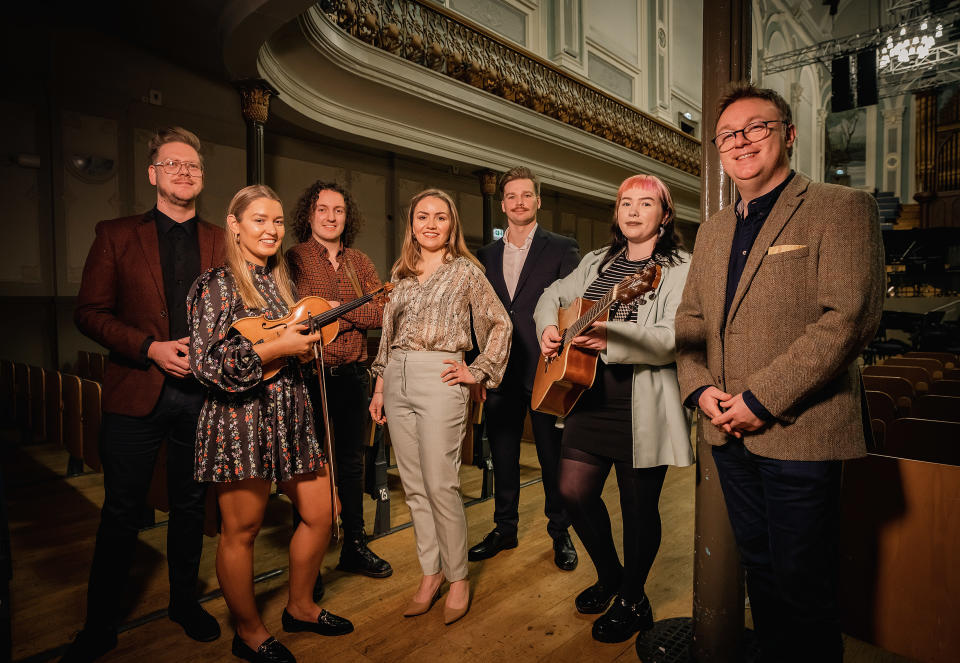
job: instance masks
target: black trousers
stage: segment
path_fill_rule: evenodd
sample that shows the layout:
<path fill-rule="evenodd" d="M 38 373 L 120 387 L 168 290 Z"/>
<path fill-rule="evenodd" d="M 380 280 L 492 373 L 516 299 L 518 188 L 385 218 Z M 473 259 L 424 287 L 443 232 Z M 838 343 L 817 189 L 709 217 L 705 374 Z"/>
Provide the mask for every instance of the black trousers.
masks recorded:
<path fill-rule="evenodd" d="M 558 477 L 562 430 L 555 427 L 556 417 L 530 410 L 531 393 L 518 384 L 503 384 L 500 389 L 488 391 L 486 405 L 486 429 L 493 461 L 495 510 L 494 517 L 497 529 L 508 535 L 516 535 L 519 520 L 520 472 L 520 447 L 526 413 L 530 412 L 533 433 L 540 466 L 545 499 L 544 512 L 548 519 L 547 529 L 550 536 L 556 538 L 566 533 L 570 524 L 558 486 Z"/>
<path fill-rule="evenodd" d="M 832 663 L 842 661 L 842 645 L 837 600 L 837 569 L 841 461 L 784 461 L 759 456 L 749 451 L 739 439 L 712 450 L 745 574 L 755 629 L 760 642 L 763 661 Z"/>
<path fill-rule="evenodd" d="M 369 417 L 368 407 L 369 379 L 366 369 L 357 362 L 327 370 L 326 385 L 329 396 L 328 411 L 334 435 L 334 451 L 338 498 L 341 503 L 341 518 L 345 536 L 349 540 L 357 537 L 364 532 L 362 503 L 364 474 L 363 470 L 366 424 Z M 322 446 L 324 429 L 317 380 L 312 379 L 310 388 L 316 423 L 316 429 Z"/>
<path fill-rule="evenodd" d="M 193 480 L 197 421 L 205 396 L 200 386 L 192 381 L 186 385 L 168 378 L 153 412 L 143 418 L 110 413 L 103 414 L 100 452 L 103 469 L 105 494 L 88 587 L 87 628 L 114 628 L 118 622 L 142 517 L 158 451 L 162 442 L 167 439 L 167 475 L 170 509 L 167 531 L 167 555 L 171 603 L 196 601 L 198 571 L 201 555 L 206 485 Z"/>

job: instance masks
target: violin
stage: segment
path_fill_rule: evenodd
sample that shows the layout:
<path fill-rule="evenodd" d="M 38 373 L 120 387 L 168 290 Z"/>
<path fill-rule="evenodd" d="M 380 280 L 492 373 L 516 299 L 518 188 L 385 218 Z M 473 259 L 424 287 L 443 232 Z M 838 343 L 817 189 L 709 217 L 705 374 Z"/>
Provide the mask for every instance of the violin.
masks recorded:
<path fill-rule="evenodd" d="M 246 317 L 237 320 L 230 326 L 255 345 L 277 337 L 289 325 L 305 324 L 309 327 L 305 333 L 311 334 L 320 331 L 322 335 L 322 344 L 327 345 L 335 339 L 339 332 L 339 317 L 365 304 L 381 293 L 389 293 L 395 285 L 391 283 L 384 283 L 380 289 L 333 308 L 326 299 L 316 296 L 310 296 L 300 299 L 285 317 L 273 319 L 263 315 Z M 279 357 L 263 365 L 263 380 L 274 377 L 286 363 L 286 357 Z M 312 351 L 299 356 L 300 360 L 305 363 L 315 358 Z"/>

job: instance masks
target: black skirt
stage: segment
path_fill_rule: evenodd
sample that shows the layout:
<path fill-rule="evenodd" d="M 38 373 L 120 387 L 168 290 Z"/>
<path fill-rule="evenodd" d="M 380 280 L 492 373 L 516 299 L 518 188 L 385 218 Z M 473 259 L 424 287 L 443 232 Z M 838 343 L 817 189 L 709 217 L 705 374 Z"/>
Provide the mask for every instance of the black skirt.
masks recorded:
<path fill-rule="evenodd" d="M 582 395 L 565 421 L 562 442 L 563 446 L 619 461 L 633 462 L 632 390 L 633 364 L 606 364 L 600 359 L 593 386 Z"/>

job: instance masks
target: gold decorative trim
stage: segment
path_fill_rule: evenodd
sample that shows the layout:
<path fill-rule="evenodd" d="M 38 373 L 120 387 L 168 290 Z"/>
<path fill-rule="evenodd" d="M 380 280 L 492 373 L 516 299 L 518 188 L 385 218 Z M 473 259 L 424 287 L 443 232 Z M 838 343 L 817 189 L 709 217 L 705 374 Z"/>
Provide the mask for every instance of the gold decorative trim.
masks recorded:
<path fill-rule="evenodd" d="M 338 27 L 352 36 L 380 49 L 576 127 L 698 177 L 701 165 L 701 144 L 697 139 L 651 117 L 528 52 L 510 44 L 479 26 L 440 7 L 422 4 L 416 0 L 321 0 L 316 6 Z"/>

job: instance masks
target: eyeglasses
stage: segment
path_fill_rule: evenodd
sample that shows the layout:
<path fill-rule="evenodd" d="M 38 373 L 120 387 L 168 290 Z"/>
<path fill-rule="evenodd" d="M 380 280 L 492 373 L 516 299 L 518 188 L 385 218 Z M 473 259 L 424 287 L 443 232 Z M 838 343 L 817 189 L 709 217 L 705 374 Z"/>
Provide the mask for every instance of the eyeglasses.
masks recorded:
<path fill-rule="evenodd" d="M 164 161 L 152 164 L 155 168 L 161 168 L 166 175 L 177 175 L 181 170 L 181 168 L 185 168 L 188 174 L 193 177 L 200 177 L 203 173 L 203 166 L 198 163 L 169 159 Z"/>
<path fill-rule="evenodd" d="M 786 125 L 788 124 L 782 120 L 766 120 L 753 122 L 740 130 L 729 132 L 723 132 L 717 135 L 712 141 L 721 152 L 725 152 L 731 150 L 735 146 L 737 134 L 741 134 L 745 140 L 752 143 L 761 141 L 767 138 L 770 134 L 772 130 L 769 125 L 779 123 Z"/>

